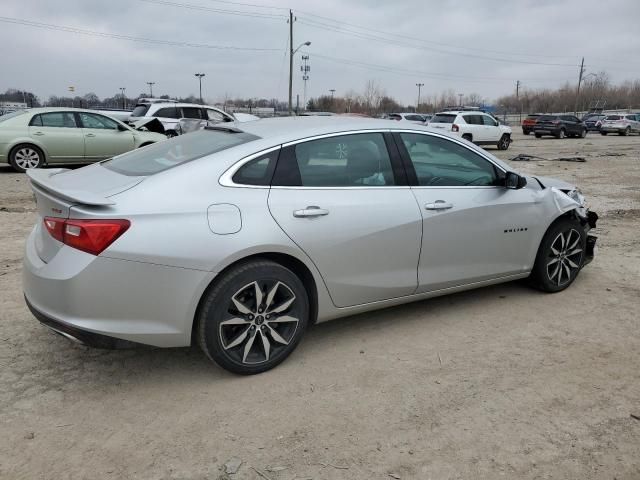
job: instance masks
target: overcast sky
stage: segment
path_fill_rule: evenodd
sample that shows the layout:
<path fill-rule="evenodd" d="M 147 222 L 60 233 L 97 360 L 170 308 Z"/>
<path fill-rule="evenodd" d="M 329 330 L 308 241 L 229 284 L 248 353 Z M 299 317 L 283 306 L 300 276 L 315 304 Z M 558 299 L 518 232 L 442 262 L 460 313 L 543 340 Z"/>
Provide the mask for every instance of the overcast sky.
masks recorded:
<path fill-rule="evenodd" d="M 306 40 L 313 43 L 297 52 L 294 62 L 294 94 L 304 95 L 300 67 L 301 51 L 310 56 L 309 96 L 317 96 L 335 88 L 337 96 L 349 90 L 363 91 L 367 80 L 376 80 L 390 95 L 405 103 L 415 103 L 417 95 L 416 83 L 424 83 L 423 96 L 451 89 L 458 93 L 476 93 L 489 100 L 514 91 L 516 80 L 520 80 L 524 88 L 556 87 L 567 81 L 576 83 L 580 58 L 584 55 L 587 73 L 606 70 L 614 82 L 640 78 L 640 0 L 458 0 L 307 0 L 85 0 L 3 0 L 0 15 L 0 90 L 15 88 L 31 90 L 45 100 L 50 95 L 66 95 L 68 86 L 75 85 L 77 95 L 94 92 L 101 97 L 112 96 L 125 86 L 130 97 L 149 90 L 145 82 L 154 81 L 154 95 L 184 96 L 199 91 L 195 72 L 204 72 L 203 96 L 213 101 L 228 97 L 260 97 L 286 99 L 288 82 L 288 23 L 288 7 L 294 9 L 294 48 Z M 59 27 L 192 45 L 188 46 L 164 45 L 55 30 Z M 9 19 L 47 24 L 49 29 L 6 22 Z M 213 46 L 266 50 L 217 49 Z"/>

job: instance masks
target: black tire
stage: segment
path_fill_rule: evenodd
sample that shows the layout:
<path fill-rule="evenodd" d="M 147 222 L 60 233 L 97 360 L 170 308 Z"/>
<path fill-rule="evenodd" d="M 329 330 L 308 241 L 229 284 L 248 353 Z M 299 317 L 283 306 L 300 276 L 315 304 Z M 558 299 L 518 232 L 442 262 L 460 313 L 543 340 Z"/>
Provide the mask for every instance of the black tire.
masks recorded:
<path fill-rule="evenodd" d="M 24 173 L 28 169 L 39 168 L 44 164 L 45 158 L 44 154 L 40 148 L 30 144 L 21 144 L 14 147 L 10 153 L 9 158 L 10 164 L 14 170 L 20 173 Z"/>
<path fill-rule="evenodd" d="M 236 266 L 229 271 L 205 293 L 197 317 L 197 341 L 206 355 L 223 368 L 234 373 L 246 375 L 261 373 L 278 365 L 294 350 L 301 339 L 309 323 L 309 304 L 307 292 L 302 282 L 292 271 L 277 263 L 266 260 L 256 260 Z M 259 285 L 261 305 L 257 305 L 258 295 L 255 285 Z M 275 287 L 275 294 L 270 294 Z M 284 309 L 276 312 L 285 305 Z"/>
<path fill-rule="evenodd" d="M 508 134 L 503 134 L 499 141 L 497 145 L 498 150 L 506 150 L 508 149 L 511 142 L 510 138 Z"/>
<path fill-rule="evenodd" d="M 587 134 L 587 130 L 585 129 L 583 129 L 580 134 L 580 138 L 586 138 Z"/>
<path fill-rule="evenodd" d="M 555 135 L 557 139 L 561 139 L 565 138 L 566 132 L 564 128 L 561 128 L 556 135 Z"/>
<path fill-rule="evenodd" d="M 525 135 L 529 135 L 530 133 L 530 131 L 528 130 L 523 129 L 523 134 Z"/>
<path fill-rule="evenodd" d="M 600 131 L 601 135 L 605 136 L 609 133 L 607 132 L 601 131 L 601 133 Z"/>
<path fill-rule="evenodd" d="M 530 278 L 531 284 L 542 291 L 553 293 L 566 289 L 576 278 L 584 263 L 586 247 L 586 234 L 581 224 L 576 219 L 561 218 L 548 229 L 541 242 Z M 564 244 L 560 239 L 561 234 L 564 238 Z M 560 247 L 564 245 L 564 250 Z"/>
<path fill-rule="evenodd" d="M 535 133 L 535 137 L 537 138 L 541 138 L 542 136 L 542 134 L 540 133 Z"/>
<path fill-rule="evenodd" d="M 172 130 L 169 130 L 165 132 L 165 136 L 169 139 L 178 136 L 178 134 L 176 131 Z"/>
<path fill-rule="evenodd" d="M 470 142 L 472 142 L 472 135 L 470 134 L 464 134 L 463 133 L 462 138 Z"/>

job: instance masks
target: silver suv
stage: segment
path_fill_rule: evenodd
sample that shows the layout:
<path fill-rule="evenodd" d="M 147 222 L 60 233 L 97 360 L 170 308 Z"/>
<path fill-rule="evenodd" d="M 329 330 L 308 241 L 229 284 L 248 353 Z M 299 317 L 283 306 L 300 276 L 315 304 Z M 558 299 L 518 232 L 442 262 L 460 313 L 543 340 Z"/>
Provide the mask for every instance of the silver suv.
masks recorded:
<path fill-rule="evenodd" d="M 631 133 L 636 133 L 640 134 L 640 115 L 636 114 L 609 114 L 601 121 L 600 131 L 602 135 L 606 135 L 609 133 L 617 133 L 623 136 L 627 135 Z"/>
<path fill-rule="evenodd" d="M 157 118 L 163 125 L 167 137 L 174 137 L 180 133 L 179 123 L 180 119 L 190 119 L 205 120 L 214 123 L 231 122 L 235 121 L 234 117 L 219 109 L 211 106 L 186 103 L 179 103 L 172 101 L 152 102 L 144 101 L 140 101 L 136 106 L 128 120 L 129 123 L 134 123 L 144 118 Z"/>

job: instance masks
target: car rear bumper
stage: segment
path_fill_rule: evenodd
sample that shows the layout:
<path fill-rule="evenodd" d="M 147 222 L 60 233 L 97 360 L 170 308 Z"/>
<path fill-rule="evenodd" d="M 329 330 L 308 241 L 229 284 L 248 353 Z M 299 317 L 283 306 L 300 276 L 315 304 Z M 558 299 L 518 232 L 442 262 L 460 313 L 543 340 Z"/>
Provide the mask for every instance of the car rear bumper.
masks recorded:
<path fill-rule="evenodd" d="M 628 125 L 620 124 L 610 124 L 606 125 L 603 125 L 600 127 L 600 131 L 613 133 L 622 131 L 626 130 L 629 126 Z"/>
<path fill-rule="evenodd" d="M 192 324 L 197 304 L 212 274 L 208 272 L 94 256 L 65 246 L 48 263 L 44 263 L 37 254 L 35 244 L 35 235 L 32 231 L 26 243 L 23 265 L 23 289 L 27 304 L 36 317 L 44 324 L 65 335 L 90 345 L 117 347 L 132 342 L 162 347 L 190 346 Z"/>

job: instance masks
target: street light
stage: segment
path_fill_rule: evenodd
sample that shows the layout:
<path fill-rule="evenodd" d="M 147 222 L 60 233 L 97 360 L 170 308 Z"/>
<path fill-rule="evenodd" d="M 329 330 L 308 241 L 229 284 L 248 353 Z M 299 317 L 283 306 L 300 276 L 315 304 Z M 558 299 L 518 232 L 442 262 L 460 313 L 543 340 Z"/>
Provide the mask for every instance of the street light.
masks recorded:
<path fill-rule="evenodd" d="M 331 89 L 329 90 L 331 93 L 331 108 L 334 109 L 334 94 L 336 90 L 335 89 Z"/>
<path fill-rule="evenodd" d="M 119 89 L 121 90 L 123 107 L 123 110 L 126 110 L 126 97 L 125 95 L 126 87 L 120 87 Z"/>
<path fill-rule="evenodd" d="M 203 73 L 196 73 L 195 76 L 198 77 L 199 81 L 199 87 L 200 99 L 200 103 L 203 104 L 202 91 L 202 78 L 206 75 Z"/>
<path fill-rule="evenodd" d="M 424 83 L 416 83 L 416 85 L 418 88 L 418 99 L 416 109 L 416 111 L 417 113 L 420 107 L 421 89 L 422 86 L 424 86 Z"/>
<path fill-rule="evenodd" d="M 156 83 L 154 82 L 145 82 L 149 85 L 150 91 L 150 97 L 153 98 L 153 89 L 152 91 L 153 85 Z"/>
<path fill-rule="evenodd" d="M 306 46 L 310 46 L 312 42 L 308 41 L 301 44 L 294 50 L 293 45 L 292 24 L 291 26 L 290 35 L 290 48 L 289 83 L 288 109 L 289 116 L 293 115 L 292 114 L 292 89 L 293 67 L 293 56 L 301 47 Z"/>

